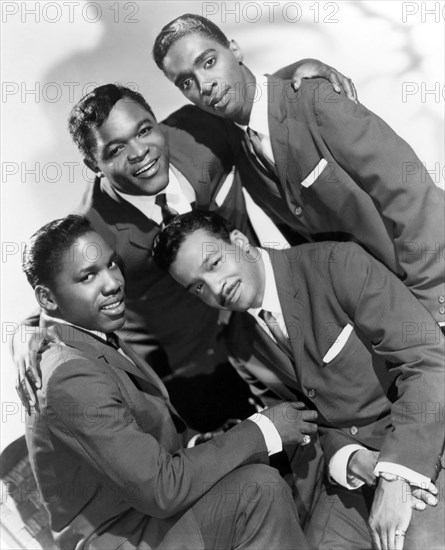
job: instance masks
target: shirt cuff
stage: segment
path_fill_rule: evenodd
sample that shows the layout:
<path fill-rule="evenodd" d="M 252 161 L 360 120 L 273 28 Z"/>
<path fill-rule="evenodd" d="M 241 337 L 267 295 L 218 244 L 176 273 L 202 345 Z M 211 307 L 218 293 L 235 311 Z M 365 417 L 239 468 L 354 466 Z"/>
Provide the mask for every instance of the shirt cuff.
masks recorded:
<path fill-rule="evenodd" d="M 268 456 L 275 454 L 282 451 L 282 442 L 281 437 L 273 422 L 269 418 L 264 415 L 260 413 L 256 413 L 251 416 L 247 419 L 257 424 L 261 431 L 265 440 L 266 446 L 268 450 Z"/>
<path fill-rule="evenodd" d="M 391 474 L 400 477 L 404 479 L 409 483 L 421 487 L 430 487 L 431 479 L 408 468 L 394 463 L 386 462 L 378 462 L 375 468 L 374 473 L 378 478 L 381 473 Z"/>
<path fill-rule="evenodd" d="M 356 444 L 351 444 L 343 447 L 333 455 L 329 463 L 329 476 L 340 485 L 351 490 L 361 487 L 364 483 L 363 481 L 351 475 L 347 476 L 347 467 L 349 459 L 354 452 L 366 448 Z"/>

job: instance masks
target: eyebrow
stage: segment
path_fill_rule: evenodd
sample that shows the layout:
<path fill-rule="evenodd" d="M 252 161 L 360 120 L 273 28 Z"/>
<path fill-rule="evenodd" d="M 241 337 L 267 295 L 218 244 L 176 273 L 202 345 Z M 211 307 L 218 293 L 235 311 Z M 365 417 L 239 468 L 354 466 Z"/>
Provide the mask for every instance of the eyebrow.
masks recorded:
<path fill-rule="evenodd" d="M 128 141 L 124 138 L 122 137 L 118 137 L 110 141 L 105 144 L 103 150 L 106 154 L 109 148 L 115 144 L 116 144 Z M 139 122 L 139 123 L 136 127 L 135 131 L 138 132 L 142 126 L 148 123 L 152 126 L 154 126 L 153 122 L 150 118 L 146 118 Z"/>
<path fill-rule="evenodd" d="M 193 66 L 195 66 L 199 64 L 204 60 L 207 55 L 211 53 L 216 52 L 216 50 L 212 48 L 208 48 L 210 49 L 205 50 L 194 59 Z M 174 83 L 177 87 L 181 80 L 190 75 L 188 71 L 182 71 L 174 81 Z"/>
<path fill-rule="evenodd" d="M 95 262 L 91 262 L 85 267 L 79 270 L 77 273 L 78 276 L 82 276 L 84 274 L 88 273 L 93 270 L 97 267 L 98 263 L 96 260 Z M 105 257 L 107 265 L 111 260 L 117 261 L 117 254 L 115 251 L 111 251 L 111 253 L 107 256 L 109 257 Z"/>

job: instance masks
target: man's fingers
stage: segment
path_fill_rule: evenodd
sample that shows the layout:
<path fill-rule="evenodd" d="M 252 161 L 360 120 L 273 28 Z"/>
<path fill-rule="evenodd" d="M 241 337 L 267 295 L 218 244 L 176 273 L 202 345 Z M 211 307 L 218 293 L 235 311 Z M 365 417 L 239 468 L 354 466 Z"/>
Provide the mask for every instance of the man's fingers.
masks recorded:
<path fill-rule="evenodd" d="M 16 384 L 15 388 L 18 395 L 22 404 L 26 411 L 29 416 L 31 412 L 29 400 L 27 398 L 23 388 L 22 387 L 20 381 Z"/>
<path fill-rule="evenodd" d="M 297 76 L 292 79 L 292 86 L 295 92 L 296 91 L 300 88 L 302 82 L 302 78 L 298 76 Z"/>
<path fill-rule="evenodd" d="M 58 329 L 55 325 L 51 325 L 47 327 L 46 338 L 47 340 L 52 342 L 57 343 L 61 342 L 60 333 L 59 335 Z"/>
<path fill-rule="evenodd" d="M 329 80 L 331 83 L 334 89 L 337 93 L 340 93 L 342 88 L 340 84 L 337 74 L 333 71 L 329 73 Z M 347 89 L 345 89 L 345 91 L 348 97 L 349 97 Z"/>
<path fill-rule="evenodd" d="M 378 533 L 373 529 L 371 529 L 371 535 L 373 542 L 374 545 L 377 550 L 382 550 L 382 546 L 380 537 Z"/>
<path fill-rule="evenodd" d="M 305 422 L 302 424 L 301 431 L 302 433 L 309 434 L 313 434 L 317 432 L 318 430 L 318 425 L 314 423 Z"/>
<path fill-rule="evenodd" d="M 436 506 L 438 501 L 437 502 L 437 498 L 428 491 L 420 488 L 411 487 L 411 493 L 414 498 L 424 502 L 424 503 L 429 505 L 432 506 Z"/>
<path fill-rule="evenodd" d="M 356 103 L 358 103 L 358 94 L 355 86 L 352 80 L 350 78 L 351 89 L 352 87 L 353 93 L 353 97 L 351 99 Z"/>
<path fill-rule="evenodd" d="M 311 410 L 304 410 L 303 412 L 302 410 L 301 416 L 302 420 L 306 422 L 316 422 L 318 418 L 318 414 L 317 411 Z"/>
<path fill-rule="evenodd" d="M 420 511 L 422 511 L 426 509 L 427 505 L 422 501 L 415 498 L 413 498 L 413 503 L 412 501 L 413 509 Z"/>

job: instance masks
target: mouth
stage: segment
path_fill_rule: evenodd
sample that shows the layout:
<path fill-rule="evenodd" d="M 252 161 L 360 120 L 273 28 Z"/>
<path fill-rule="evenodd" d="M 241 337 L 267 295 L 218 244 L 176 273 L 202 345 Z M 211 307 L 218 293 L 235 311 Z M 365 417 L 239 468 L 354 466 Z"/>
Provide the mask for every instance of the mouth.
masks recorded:
<path fill-rule="evenodd" d="M 223 291 L 220 298 L 220 304 L 224 307 L 228 308 L 237 302 L 241 293 L 239 291 L 241 282 L 242 281 L 238 280 L 232 284 L 228 287 L 224 286 Z"/>
<path fill-rule="evenodd" d="M 230 88 L 227 88 L 219 98 L 214 98 L 210 103 L 210 107 L 217 110 L 222 108 L 226 106 L 229 100 L 229 96 Z"/>
<path fill-rule="evenodd" d="M 113 316 L 122 314 L 125 310 L 125 306 L 124 297 L 116 298 L 104 305 L 99 309 L 107 315 L 111 315 Z"/>
<path fill-rule="evenodd" d="M 155 174 L 156 174 L 159 168 L 159 161 L 160 157 L 157 158 L 145 164 L 135 172 L 134 171 L 134 176 L 137 177 L 144 175 L 144 177 L 151 177 Z"/>

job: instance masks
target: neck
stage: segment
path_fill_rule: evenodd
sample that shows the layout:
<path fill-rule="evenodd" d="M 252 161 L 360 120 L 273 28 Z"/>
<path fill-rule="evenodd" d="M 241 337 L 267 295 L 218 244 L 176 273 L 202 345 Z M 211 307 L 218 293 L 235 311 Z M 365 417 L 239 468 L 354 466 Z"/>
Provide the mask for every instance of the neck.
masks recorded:
<path fill-rule="evenodd" d="M 260 290 L 257 295 L 254 303 L 251 308 L 257 308 L 261 307 L 264 298 L 265 288 L 265 269 L 264 262 L 259 249 L 256 247 L 251 247 L 254 254 L 255 254 L 255 258 L 259 258 L 258 266 L 259 286 Z"/>
<path fill-rule="evenodd" d="M 242 107 L 238 113 L 233 120 L 239 124 L 244 125 L 249 125 L 250 115 L 252 110 L 256 95 L 256 80 L 254 75 L 247 67 L 243 65 L 243 70 L 245 74 L 245 81 L 244 90 L 240 90 L 243 99 L 243 103 Z"/>

